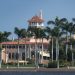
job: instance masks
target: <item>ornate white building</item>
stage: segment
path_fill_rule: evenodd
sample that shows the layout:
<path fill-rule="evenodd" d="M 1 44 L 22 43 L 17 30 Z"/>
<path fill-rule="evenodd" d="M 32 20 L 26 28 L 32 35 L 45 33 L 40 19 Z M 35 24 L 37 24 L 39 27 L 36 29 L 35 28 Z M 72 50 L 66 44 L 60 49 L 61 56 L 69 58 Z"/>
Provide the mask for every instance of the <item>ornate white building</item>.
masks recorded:
<path fill-rule="evenodd" d="M 35 40 L 32 36 L 31 38 L 27 38 L 25 43 L 24 39 L 20 39 L 19 42 L 19 57 L 18 54 L 18 42 L 17 41 L 3 42 L 1 44 L 3 49 L 2 52 L 2 61 L 5 63 L 12 63 L 10 62 L 16 63 L 17 61 L 17 59 L 19 59 L 19 63 L 25 63 L 25 61 L 26 63 L 25 58 L 28 59 L 27 58 L 32 59 L 36 58 L 35 57 L 35 53 L 34 55 L 35 49 Z M 42 54 L 44 59 L 45 58 L 46 60 L 46 56 L 48 59 L 50 56 L 47 50 L 48 50 L 48 46 L 49 42 L 47 39 L 43 39 L 43 52 L 41 51 L 42 49 L 42 40 L 41 39 L 37 39 L 37 47 L 38 51 L 37 51 L 39 54 L 41 58 Z M 43 28 L 44 26 L 44 21 L 42 17 L 42 13 L 41 12 L 40 16 L 36 16 L 38 15 L 32 17 L 29 21 L 28 19 L 29 26 L 34 26 Z M 26 53 L 25 52 L 25 44 L 26 46 Z M 44 63 L 47 61 L 42 61 Z M 25 57 L 25 53 L 26 55 L 26 57 Z"/>

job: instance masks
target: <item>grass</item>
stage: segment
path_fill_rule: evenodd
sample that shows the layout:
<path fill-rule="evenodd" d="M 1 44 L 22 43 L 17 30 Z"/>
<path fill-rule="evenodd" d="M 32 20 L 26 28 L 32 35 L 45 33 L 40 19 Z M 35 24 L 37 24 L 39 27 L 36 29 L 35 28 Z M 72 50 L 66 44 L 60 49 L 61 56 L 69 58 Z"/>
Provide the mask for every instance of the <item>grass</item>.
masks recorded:
<path fill-rule="evenodd" d="M 11 68 L 15 67 L 18 67 L 18 65 L 16 64 L 2 64 L 1 66 L 2 68 L 13 67 Z M 33 64 L 19 64 L 19 67 L 35 67 L 35 65 Z"/>

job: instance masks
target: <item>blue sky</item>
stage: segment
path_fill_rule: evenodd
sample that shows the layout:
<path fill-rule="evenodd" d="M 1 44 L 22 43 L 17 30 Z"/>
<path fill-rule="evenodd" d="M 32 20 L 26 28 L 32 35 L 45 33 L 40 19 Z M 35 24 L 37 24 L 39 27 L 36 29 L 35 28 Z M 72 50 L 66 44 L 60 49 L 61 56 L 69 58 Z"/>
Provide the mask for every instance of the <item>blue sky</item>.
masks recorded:
<path fill-rule="evenodd" d="M 8 31 L 12 32 L 11 38 L 13 35 L 15 38 L 14 31 L 14 27 L 25 28 L 27 28 L 28 24 L 27 20 L 28 20 L 33 16 L 37 14 L 39 14 L 40 9 L 42 9 L 43 13 L 43 17 L 45 21 L 45 25 L 47 25 L 47 21 L 50 20 L 54 19 L 57 15 L 58 17 L 62 18 L 65 17 L 70 20 L 75 17 L 75 0 L 0 0 L 0 31 Z"/>

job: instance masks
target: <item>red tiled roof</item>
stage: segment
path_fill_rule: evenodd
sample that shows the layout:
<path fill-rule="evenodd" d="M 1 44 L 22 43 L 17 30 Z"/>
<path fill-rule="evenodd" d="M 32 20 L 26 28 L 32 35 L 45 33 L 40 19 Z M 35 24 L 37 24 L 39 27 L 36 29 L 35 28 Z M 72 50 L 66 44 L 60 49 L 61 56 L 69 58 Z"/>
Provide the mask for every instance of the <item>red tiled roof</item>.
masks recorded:
<path fill-rule="evenodd" d="M 0 44 L 18 44 L 18 42 L 3 42 L 1 43 Z"/>
<path fill-rule="evenodd" d="M 30 23 L 35 22 L 40 23 L 45 21 L 38 16 L 34 16 L 29 20 L 27 21 Z"/>
<path fill-rule="evenodd" d="M 8 45 L 13 44 L 18 44 L 18 42 L 3 42 L 0 44 L 10 44 Z M 30 42 L 28 42 L 24 43 L 26 42 L 19 42 L 19 44 L 34 44 Z"/>
<path fill-rule="evenodd" d="M 0 43 L 0 44 L 4 45 L 3 44 L 7 45 L 5 44 L 10 45 L 14 45 L 18 44 L 18 42 L 14 42 L 16 41 L 12 42 L 4 42 Z M 27 43 L 23 42 L 19 42 L 20 45 L 21 44 L 35 44 L 35 42 L 25 42 Z M 49 44 L 47 43 L 42 43 L 45 44 Z M 41 44 L 40 42 L 39 44 Z"/>

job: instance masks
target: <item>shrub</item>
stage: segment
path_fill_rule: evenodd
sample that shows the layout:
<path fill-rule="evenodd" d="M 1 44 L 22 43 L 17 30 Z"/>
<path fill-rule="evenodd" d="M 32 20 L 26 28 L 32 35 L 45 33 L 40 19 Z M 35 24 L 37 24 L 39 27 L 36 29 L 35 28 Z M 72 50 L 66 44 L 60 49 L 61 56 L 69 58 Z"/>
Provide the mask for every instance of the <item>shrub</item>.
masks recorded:
<path fill-rule="evenodd" d="M 51 62 L 51 60 L 48 64 L 48 68 L 57 68 L 57 62 L 55 61 Z"/>
<path fill-rule="evenodd" d="M 39 67 L 43 67 L 43 64 L 39 64 Z"/>
<path fill-rule="evenodd" d="M 33 64 L 35 62 L 31 59 L 27 58 L 28 64 Z"/>

